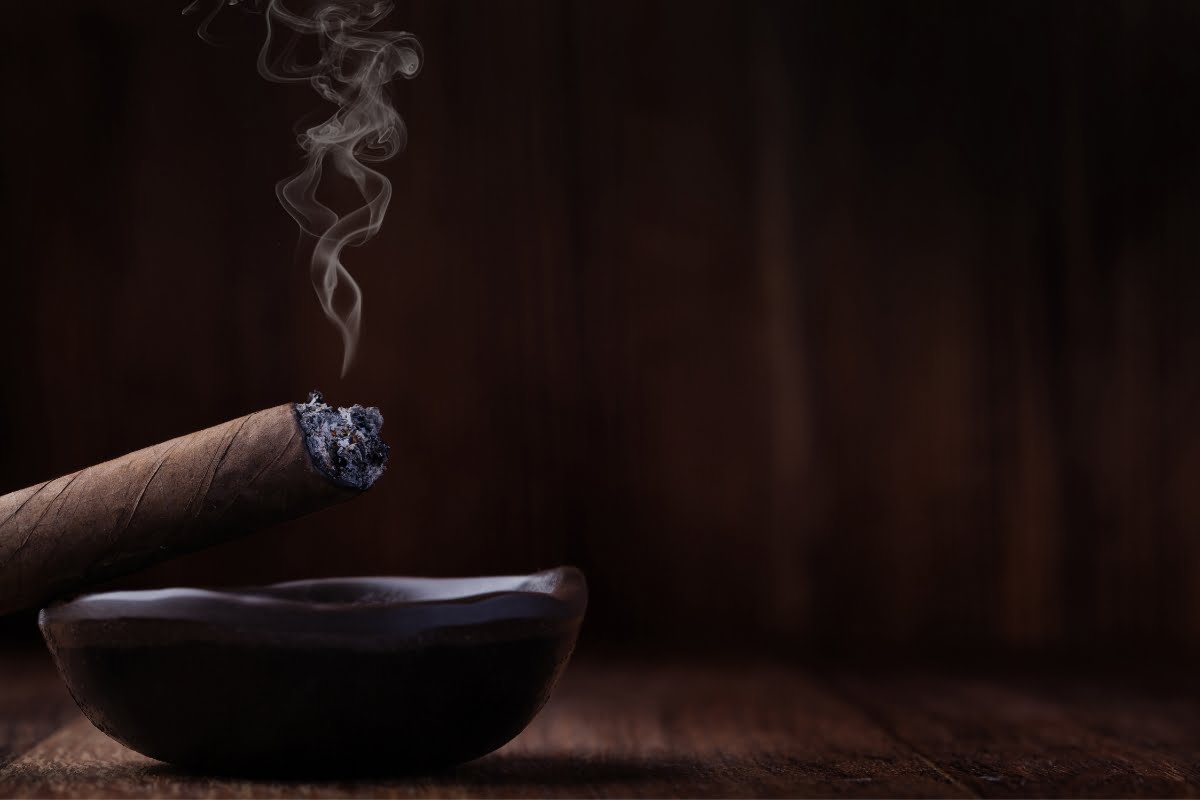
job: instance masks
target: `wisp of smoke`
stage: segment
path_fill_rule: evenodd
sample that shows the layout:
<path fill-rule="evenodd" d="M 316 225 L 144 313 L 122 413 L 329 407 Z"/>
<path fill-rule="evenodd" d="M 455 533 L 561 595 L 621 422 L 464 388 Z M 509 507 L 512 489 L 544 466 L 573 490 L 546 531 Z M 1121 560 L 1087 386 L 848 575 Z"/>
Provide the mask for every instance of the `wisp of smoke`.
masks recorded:
<path fill-rule="evenodd" d="M 265 0 L 266 36 L 258 57 L 258 72 L 272 82 L 308 81 L 321 97 L 338 107 L 331 117 L 299 134 L 298 141 L 305 154 L 305 166 L 299 173 L 276 184 L 278 200 L 313 242 L 310 265 L 313 284 L 326 316 L 337 326 L 343 341 L 342 376 L 352 363 L 360 333 L 362 295 L 359 287 L 341 261 L 342 250 L 349 245 L 361 245 L 378 234 L 391 197 L 391 182 L 370 164 L 385 161 L 404 149 L 407 129 L 384 89 L 395 76 L 414 78 L 422 64 L 422 52 L 416 37 L 406 32 L 373 30 L 393 10 L 390 0 L 320 0 L 303 11 L 288 9 L 281 0 Z M 316 198 L 327 165 L 353 183 L 362 203 L 341 215 Z M 301 65 L 294 54 L 301 34 L 316 37 L 319 58 Z M 200 37 L 208 39 L 207 28 L 225 1 L 233 5 L 239 0 L 219 0 L 200 28 Z M 281 28 L 293 33 L 277 55 L 271 56 L 275 38 Z"/>

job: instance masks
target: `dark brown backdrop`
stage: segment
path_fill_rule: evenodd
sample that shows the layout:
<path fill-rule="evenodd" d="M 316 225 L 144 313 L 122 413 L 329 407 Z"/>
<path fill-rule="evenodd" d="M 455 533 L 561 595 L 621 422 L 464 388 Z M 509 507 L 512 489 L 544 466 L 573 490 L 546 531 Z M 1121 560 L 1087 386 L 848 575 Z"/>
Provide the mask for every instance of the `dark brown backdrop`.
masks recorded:
<path fill-rule="evenodd" d="M 294 256 L 296 228 L 273 198 L 273 182 L 298 168 L 295 121 L 321 108 L 311 89 L 264 83 L 253 66 L 261 20 L 229 10 L 213 28 L 226 47 L 205 46 L 173 3 L 91 0 L 8 9 L 2 24 L 4 287 L 0 325 L 6 380 L 0 403 L 0 489 L 11 489 L 322 387 L 333 401 L 380 404 L 395 454 L 386 480 L 356 503 L 153 570 L 130 583 L 234 583 L 342 573 L 469 573 L 529 570 L 569 560 L 586 568 L 594 587 L 591 634 L 677 640 L 893 642 L 1024 645 L 1200 639 L 1200 63 L 1198 3 L 576 2 L 403 2 L 393 18 L 423 40 L 425 72 L 394 95 L 412 131 L 408 151 L 385 169 L 397 191 L 381 236 L 345 258 L 366 293 L 361 357 L 346 380 L 338 379 L 339 344 Z"/>

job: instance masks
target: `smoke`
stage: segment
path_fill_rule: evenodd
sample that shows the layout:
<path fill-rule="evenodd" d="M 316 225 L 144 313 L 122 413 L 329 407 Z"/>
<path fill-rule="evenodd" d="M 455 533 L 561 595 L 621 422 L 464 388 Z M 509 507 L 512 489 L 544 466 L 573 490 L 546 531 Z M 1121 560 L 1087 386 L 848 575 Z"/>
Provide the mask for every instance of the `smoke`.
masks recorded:
<path fill-rule="evenodd" d="M 406 128 L 385 90 L 394 77 L 414 78 L 422 64 L 422 52 L 416 37 L 406 32 L 374 30 L 392 10 L 391 0 L 319 0 L 302 11 L 289 8 L 280 0 L 261 1 L 267 30 L 258 58 L 258 73 L 269 81 L 284 83 L 305 81 L 337 108 L 330 117 L 297 135 L 306 159 L 302 171 L 277 183 L 275 194 L 311 242 L 310 270 L 313 285 L 325 314 L 339 330 L 343 344 L 342 376 L 353 362 L 361 328 L 362 294 L 359 287 L 341 260 L 344 247 L 364 244 L 379 232 L 393 191 L 389 179 L 369 165 L 388 160 L 401 151 L 406 144 Z M 361 203 L 339 214 L 316 197 L 328 167 L 353 184 Z M 296 52 L 305 36 L 315 38 L 317 57 L 301 64 Z M 200 26 L 199 35 L 209 41 L 208 28 L 225 1 L 234 6 L 239 0 L 219 0 Z M 195 10 L 198 0 L 184 11 Z M 289 34 L 280 46 L 281 33 Z"/>

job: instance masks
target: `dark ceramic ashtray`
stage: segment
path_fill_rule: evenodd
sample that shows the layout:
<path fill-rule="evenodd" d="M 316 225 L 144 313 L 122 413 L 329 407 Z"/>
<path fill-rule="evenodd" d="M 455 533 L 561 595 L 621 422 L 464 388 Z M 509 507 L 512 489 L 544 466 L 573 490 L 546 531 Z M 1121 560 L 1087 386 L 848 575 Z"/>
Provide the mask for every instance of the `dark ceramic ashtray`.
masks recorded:
<path fill-rule="evenodd" d="M 401 773 L 448 767 L 487 754 L 515 737 L 542 707 L 571 654 L 585 610 L 588 592 L 581 572 L 565 567 L 530 575 L 456 579 L 378 577 L 305 581 L 239 590 L 172 589 L 91 594 L 43 610 L 38 622 L 62 675 L 82 711 L 101 731 L 143 755 L 189 768 L 227 773 L 298 774 Z"/>

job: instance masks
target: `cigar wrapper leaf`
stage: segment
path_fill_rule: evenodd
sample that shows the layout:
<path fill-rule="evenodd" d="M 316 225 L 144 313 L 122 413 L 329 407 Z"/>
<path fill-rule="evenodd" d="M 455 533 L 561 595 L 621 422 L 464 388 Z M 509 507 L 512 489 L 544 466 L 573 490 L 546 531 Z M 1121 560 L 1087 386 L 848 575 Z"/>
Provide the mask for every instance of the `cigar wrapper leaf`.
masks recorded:
<path fill-rule="evenodd" d="M 87 586 L 356 497 L 383 472 L 388 447 L 377 437 L 382 420 L 376 409 L 330 409 L 315 392 L 307 404 L 283 404 L 187 435 L 0 497 L 0 614 L 39 606 Z"/>

